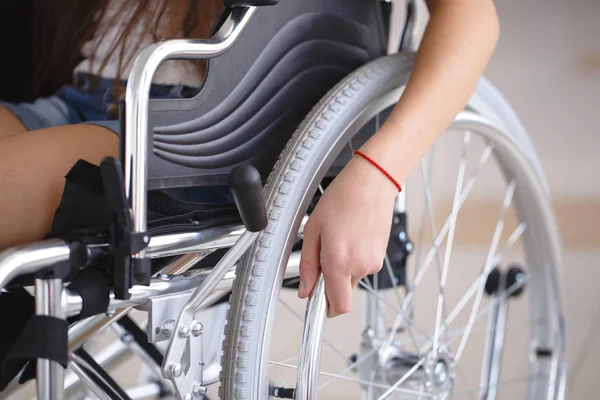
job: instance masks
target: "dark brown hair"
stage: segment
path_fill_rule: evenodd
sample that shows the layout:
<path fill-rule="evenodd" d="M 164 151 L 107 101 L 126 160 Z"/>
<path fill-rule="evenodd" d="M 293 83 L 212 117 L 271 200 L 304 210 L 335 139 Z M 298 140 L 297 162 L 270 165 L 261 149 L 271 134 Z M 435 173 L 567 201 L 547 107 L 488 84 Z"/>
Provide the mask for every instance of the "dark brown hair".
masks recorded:
<path fill-rule="evenodd" d="M 85 43 L 95 37 L 103 37 L 107 32 L 99 31 L 98 23 L 106 16 L 111 0 L 34 0 L 34 13 L 36 32 L 34 36 L 34 48 L 36 64 L 35 80 L 38 91 L 44 91 L 49 86 L 55 86 L 70 82 L 73 69 L 81 59 L 80 50 Z M 119 54 L 119 72 L 134 60 L 125 59 L 127 46 L 141 46 L 128 40 L 135 26 L 142 26 L 145 31 L 151 34 L 156 41 L 178 37 L 197 38 L 206 38 L 223 9 L 221 0 L 123 0 L 119 10 L 114 14 L 116 19 L 121 12 L 127 11 L 131 15 L 131 19 L 112 45 L 108 56 Z M 105 67 L 104 63 L 93 66 L 96 74 Z M 204 63 L 198 63 L 198 68 L 204 72 Z M 90 61 L 94 63 L 93 54 Z"/>

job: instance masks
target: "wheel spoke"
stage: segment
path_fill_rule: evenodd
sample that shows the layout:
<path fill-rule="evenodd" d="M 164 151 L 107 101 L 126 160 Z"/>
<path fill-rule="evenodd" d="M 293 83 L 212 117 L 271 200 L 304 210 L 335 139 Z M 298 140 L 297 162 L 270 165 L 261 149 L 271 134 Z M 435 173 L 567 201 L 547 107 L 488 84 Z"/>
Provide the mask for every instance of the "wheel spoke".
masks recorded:
<path fill-rule="evenodd" d="M 426 164 L 424 159 L 421 160 L 420 165 L 421 175 L 422 175 L 425 194 L 425 199 L 427 204 L 427 196 L 431 200 L 431 186 L 433 179 L 433 163 L 435 156 L 435 145 L 434 143 L 428 157 L 428 163 Z M 434 234 L 435 226 L 431 221 L 433 220 L 433 211 L 428 214 L 423 212 L 421 219 L 419 235 L 417 246 L 417 253 L 415 256 L 415 265 L 417 269 L 415 272 L 418 273 L 418 269 L 421 265 L 421 259 L 425 228 L 425 222 L 428 215 L 431 217 L 430 221 L 430 227 L 433 226 L 434 230 L 431 230 L 432 235 Z M 434 243 L 436 238 L 432 237 Z M 437 233 L 435 235 L 437 238 Z"/>
<path fill-rule="evenodd" d="M 445 319 L 443 312 L 445 305 L 445 289 L 454 240 L 457 217 L 460 207 L 460 201 L 467 161 L 467 149 L 471 137 L 471 133 L 467 131 L 464 136 L 461 158 L 453 202 L 452 211 L 450 217 L 450 224 L 448 236 L 440 279 L 440 287 L 439 291 L 435 326 L 433 344 L 433 354 L 437 354 L 442 329 L 447 330 L 442 325 Z"/>
<path fill-rule="evenodd" d="M 299 320 L 302 325 L 304 323 L 304 319 L 289 306 L 285 301 L 280 298 L 279 301 L 287 310 Z M 346 360 L 346 356 L 344 354 L 328 341 L 325 339 L 323 339 L 323 342 L 328 346 L 337 354 L 344 360 Z"/>
<path fill-rule="evenodd" d="M 376 353 L 377 349 L 372 349 L 364 355 L 359 359 L 354 362 L 344 369 L 345 370 L 340 371 L 337 377 L 333 377 L 319 386 L 317 390 L 320 390 L 328 385 L 332 382 L 339 378 L 344 376 L 350 371 L 361 364 L 370 357 L 374 354 Z"/>
<path fill-rule="evenodd" d="M 387 389 L 389 393 L 388 394 L 392 392 L 408 394 L 415 396 L 421 396 L 432 397 L 431 394 L 414 390 L 407 389 L 395 387 L 391 387 L 388 385 L 381 384 L 343 376 L 336 374 L 325 372 L 320 371 L 319 374 L 323 376 L 330 377 L 363 385 L 370 385 L 376 388 Z M 297 366 L 284 363 L 276 362 L 271 362 L 275 365 L 278 366 L 297 370 Z M 414 372 L 413 370 L 408 377 L 404 378 L 405 380 Z M 378 398 L 382 400 L 382 397 Z"/>
<path fill-rule="evenodd" d="M 413 281 L 412 290 L 405 298 L 404 303 L 403 310 L 406 310 L 410 305 L 414 296 L 414 292 L 422 280 L 429 265 L 437 253 L 438 249 L 448 232 L 450 216 L 448 216 L 438 236 L 423 262 L 421 266 L 417 268 L 418 272 Z M 471 174 L 462 193 L 459 210 L 465 202 L 476 182 L 479 171 L 483 168 L 490 156 L 493 150 L 492 146 L 487 146 L 484 150 L 475 169 Z"/>
<path fill-rule="evenodd" d="M 269 361 L 269 368 L 274 365 L 277 365 L 274 363 L 282 363 L 286 364 L 293 360 L 298 358 L 297 354 L 296 356 L 289 357 L 285 359 L 281 360 L 277 362 L 273 361 Z"/>
<path fill-rule="evenodd" d="M 511 234 L 502 248 L 502 249 L 497 252 L 497 255 L 494 261 L 494 265 L 497 265 L 501 261 L 503 257 L 513 246 L 516 242 L 521 236 L 527 228 L 527 224 L 525 222 L 521 222 L 515 229 L 512 234 Z"/>
<path fill-rule="evenodd" d="M 436 254 L 441 243 L 445 238 L 448 232 L 450 215 L 446 220 L 438 236 L 434 241 L 433 245 L 422 265 L 417 267 L 417 274 L 414 279 L 410 292 L 406 295 L 402 309 L 402 313 L 399 313 L 394 321 L 393 328 L 385 344 L 389 346 L 393 341 L 398 329 L 401 325 L 403 319 L 411 305 L 413 300 L 415 291 L 423 278 L 427 269 L 433 258 Z M 492 146 L 488 145 L 481 154 L 476 167 L 470 175 L 462 193 L 459 209 L 463 205 L 475 184 L 479 173 L 488 160 L 493 150 Z"/>
<path fill-rule="evenodd" d="M 485 276 L 479 275 L 471 285 L 471 286 L 459 301 L 447 317 L 446 326 L 451 324 L 453 321 L 463 309 L 476 292 L 481 280 Z M 497 254 L 492 265 L 497 265 L 502 259 L 505 253 L 512 248 L 512 247 L 526 229 L 526 223 L 520 223 L 510 236 L 502 249 Z M 519 285 L 520 288 L 523 285 Z M 487 276 L 485 278 L 487 281 Z"/>
<path fill-rule="evenodd" d="M 392 310 L 398 314 L 402 314 L 402 311 L 395 307 L 390 304 L 384 298 L 377 294 L 374 290 L 370 288 L 361 281 L 359 281 L 359 285 L 365 289 L 373 296 L 381 301 L 386 305 Z M 413 321 L 404 315 L 404 319 L 407 323 L 407 330 L 412 337 L 411 331 L 413 328 L 429 338 L 431 341 L 431 336 L 426 333 L 425 331 L 413 324 Z M 416 347 L 416 342 L 413 337 L 414 343 Z"/>
<path fill-rule="evenodd" d="M 516 186 L 516 181 L 512 180 L 509 184 L 504 199 L 499 218 L 497 222 L 494 234 L 482 273 L 481 275 L 486 277 L 491 271 L 494 265 L 493 261 L 494 261 L 500 237 L 503 230 L 506 212 L 512 201 Z M 471 311 L 466 331 L 462 338 L 456 354 L 456 361 L 459 361 L 469 336 L 470 330 L 474 322 L 483 294 L 485 287 L 485 280 L 481 279 L 472 310 Z"/>
<path fill-rule="evenodd" d="M 474 320 L 476 322 L 487 315 L 497 304 L 500 301 L 504 300 L 526 284 L 528 280 L 525 280 L 521 282 L 516 282 L 509 287 L 502 295 L 495 299 L 493 299 L 483 308 L 479 311 Z M 453 332 L 464 333 L 467 328 L 467 324 L 465 326 L 452 331 Z M 455 342 L 455 337 L 448 342 L 448 346 Z M 452 322 L 450 319 L 448 325 Z"/>

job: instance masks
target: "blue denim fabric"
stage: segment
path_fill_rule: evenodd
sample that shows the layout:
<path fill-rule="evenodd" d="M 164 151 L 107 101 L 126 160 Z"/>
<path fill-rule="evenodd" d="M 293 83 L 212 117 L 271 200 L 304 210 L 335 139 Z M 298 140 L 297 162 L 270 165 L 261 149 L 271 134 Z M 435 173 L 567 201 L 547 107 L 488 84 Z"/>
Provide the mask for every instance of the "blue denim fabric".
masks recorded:
<path fill-rule="evenodd" d="M 114 94 L 114 79 L 100 78 L 84 74 L 78 74 L 74 79 L 73 84 L 64 86 L 54 95 L 47 98 L 38 99 L 32 103 L 14 103 L 0 102 L 1 105 L 7 108 L 17 116 L 29 130 L 34 130 L 69 124 L 74 124 L 95 121 L 103 121 L 116 119 L 115 106 L 118 102 Z M 181 86 L 153 85 L 150 94 L 151 98 L 161 99 L 193 97 L 198 89 Z"/>

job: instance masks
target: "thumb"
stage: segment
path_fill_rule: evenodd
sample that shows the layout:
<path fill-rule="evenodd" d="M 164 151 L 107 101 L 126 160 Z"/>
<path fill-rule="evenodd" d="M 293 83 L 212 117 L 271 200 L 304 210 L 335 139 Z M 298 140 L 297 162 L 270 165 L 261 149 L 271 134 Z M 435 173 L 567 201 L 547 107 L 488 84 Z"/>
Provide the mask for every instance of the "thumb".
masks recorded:
<path fill-rule="evenodd" d="M 299 270 L 300 272 L 300 281 L 298 293 L 299 298 L 303 299 L 308 297 L 312 292 L 317 280 L 320 266 L 320 237 L 319 232 L 305 229 Z"/>

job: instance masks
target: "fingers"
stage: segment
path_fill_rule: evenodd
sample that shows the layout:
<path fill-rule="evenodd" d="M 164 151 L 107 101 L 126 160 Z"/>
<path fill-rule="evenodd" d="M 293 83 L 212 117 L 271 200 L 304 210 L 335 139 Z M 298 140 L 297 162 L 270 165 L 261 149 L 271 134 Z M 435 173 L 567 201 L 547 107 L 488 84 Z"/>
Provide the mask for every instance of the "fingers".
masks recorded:
<path fill-rule="evenodd" d="M 331 266 L 328 268 L 323 268 L 323 275 L 325 279 L 325 292 L 327 296 L 327 302 L 329 306 L 327 314 L 327 318 L 333 318 L 339 315 L 350 313 L 350 307 L 352 303 L 352 285 L 351 281 L 352 277 L 349 270 L 344 266 Z"/>
<path fill-rule="evenodd" d="M 328 310 L 328 317 L 332 318 L 349 312 L 351 307 L 352 293 L 352 275 L 347 265 L 342 258 L 325 258 L 321 261 L 324 263 L 322 269 L 325 281 L 325 289 L 329 307 Z"/>
<path fill-rule="evenodd" d="M 303 243 L 301 254 L 300 269 L 300 283 L 298 293 L 299 298 L 303 299 L 308 297 L 312 293 L 313 289 L 316 284 L 320 267 L 320 236 L 318 230 L 314 230 L 308 225 L 305 227 Z"/>

